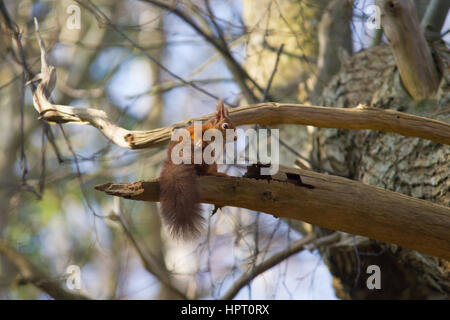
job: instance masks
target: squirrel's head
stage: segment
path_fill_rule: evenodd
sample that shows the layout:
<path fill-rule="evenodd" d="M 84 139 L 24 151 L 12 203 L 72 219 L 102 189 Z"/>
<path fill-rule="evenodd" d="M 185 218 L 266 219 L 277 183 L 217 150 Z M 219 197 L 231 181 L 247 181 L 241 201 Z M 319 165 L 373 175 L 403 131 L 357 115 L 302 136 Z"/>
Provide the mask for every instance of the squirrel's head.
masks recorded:
<path fill-rule="evenodd" d="M 226 134 L 226 130 L 228 129 L 235 130 L 235 126 L 231 120 L 229 116 L 228 108 L 225 106 L 222 100 L 220 100 L 217 109 L 215 120 L 215 127 L 222 132 L 222 133 L 225 138 Z M 235 134 L 234 139 L 235 141 L 237 137 Z"/>

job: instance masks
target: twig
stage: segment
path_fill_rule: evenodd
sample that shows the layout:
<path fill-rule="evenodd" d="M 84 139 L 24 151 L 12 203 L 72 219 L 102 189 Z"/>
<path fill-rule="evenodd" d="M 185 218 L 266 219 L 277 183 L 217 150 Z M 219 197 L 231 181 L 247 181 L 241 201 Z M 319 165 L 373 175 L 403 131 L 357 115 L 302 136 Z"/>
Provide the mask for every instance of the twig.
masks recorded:
<path fill-rule="evenodd" d="M 391 110 L 385 110 L 361 105 L 355 108 L 338 108 L 291 104 L 262 103 L 245 107 L 235 108 L 230 112 L 231 118 L 236 125 L 253 124 L 267 125 L 284 124 L 299 124 L 327 128 L 358 129 L 370 129 L 397 133 L 402 135 L 418 137 L 445 144 L 450 144 L 450 125 L 439 121 Z M 64 123 L 68 122 L 92 125 L 101 131 L 103 135 L 120 147 L 135 149 L 139 149 L 158 146 L 169 142 L 172 130 L 191 124 L 193 120 L 200 120 L 209 119 L 211 115 L 189 120 L 167 127 L 144 131 L 131 131 L 118 126 L 111 121 L 103 111 L 95 109 L 52 104 L 48 99 L 55 86 L 56 80 L 55 67 L 48 65 L 46 49 L 39 32 L 39 25 L 35 21 L 38 40 L 41 50 L 41 73 L 32 80 L 40 82 L 33 96 L 33 103 L 41 118 L 49 122 Z"/>
<path fill-rule="evenodd" d="M 128 228 L 124 218 L 121 211 L 119 215 L 115 215 L 111 217 L 113 221 L 118 221 L 122 228 L 126 236 L 136 251 L 141 260 L 143 265 L 147 271 L 154 275 L 158 280 L 170 290 L 174 292 L 179 298 L 186 300 L 188 299 L 185 294 L 172 284 L 168 276 L 168 272 L 166 268 L 158 263 L 156 258 L 150 253 L 148 255 L 144 254 L 136 240 L 131 232 Z"/>
<path fill-rule="evenodd" d="M 184 83 L 181 83 L 173 81 L 167 81 L 153 86 L 148 90 L 144 92 L 132 95 L 126 96 L 124 97 L 129 98 L 133 98 L 148 94 L 152 95 L 155 94 L 161 94 L 169 91 L 173 89 L 178 88 L 185 85 Z M 210 79 L 186 80 L 190 83 L 201 84 L 207 84 L 225 82 L 232 82 L 233 80 L 232 79 L 224 78 L 214 78 Z"/>
<path fill-rule="evenodd" d="M 246 99 L 251 103 L 258 101 L 255 96 L 246 83 L 247 79 L 258 91 L 263 92 L 263 89 L 257 84 L 255 80 L 251 78 L 245 69 L 235 60 L 225 44 L 224 44 L 217 38 L 203 30 L 193 19 L 178 8 L 166 2 L 155 0 L 141 0 L 148 3 L 149 3 L 173 13 L 190 26 L 219 52 L 221 53 L 235 78 Z"/>
<path fill-rule="evenodd" d="M 225 40 L 224 34 L 222 29 L 218 24 L 215 17 L 211 7 L 210 4 L 210 0 L 204 0 L 209 16 L 209 18 L 213 25 L 218 35 L 218 37 L 223 46 L 227 47 L 227 44 Z"/>
<path fill-rule="evenodd" d="M 3 240 L 0 239 L 0 255 L 2 255 L 17 267 L 21 275 L 23 283 L 29 282 L 55 299 L 70 300 L 85 300 L 90 298 L 84 295 L 67 290 L 61 286 L 57 280 L 49 276 L 34 265 L 21 253 L 16 250 Z"/>
<path fill-rule="evenodd" d="M 106 22 L 108 26 L 109 26 L 113 29 L 138 50 L 144 55 L 166 72 L 171 76 L 180 81 L 184 84 L 193 88 L 212 98 L 216 100 L 220 100 L 220 98 L 212 94 L 206 90 L 192 82 L 187 81 L 173 72 L 163 65 L 155 58 L 151 55 L 150 55 L 148 51 L 140 46 L 134 41 L 130 38 L 116 25 L 94 4 L 89 0 L 88 1 L 92 8 L 90 8 L 81 1 L 77 0 L 75 1 L 90 11 L 96 16 L 99 14 Z M 98 14 L 94 13 L 97 12 Z"/>
<path fill-rule="evenodd" d="M 27 64 L 25 51 L 21 43 L 21 34 L 18 27 L 10 17 L 3 0 L 0 0 L 0 13 L 4 21 L 7 28 L 15 42 L 18 49 L 18 55 L 11 49 L 14 59 L 21 65 L 22 69 L 21 75 L 20 94 L 19 102 L 20 104 L 20 137 L 21 141 L 20 150 L 20 161 L 22 168 L 21 184 L 23 189 L 32 193 L 39 199 L 41 198 L 41 194 L 28 184 L 26 177 L 28 173 L 28 163 L 25 151 L 24 117 L 25 93 L 25 83 L 33 74 Z"/>
<path fill-rule="evenodd" d="M 27 158 L 25 152 L 25 140 L 24 127 L 25 125 L 24 120 L 25 88 L 25 84 L 26 82 L 25 77 L 26 77 L 25 73 L 25 69 L 23 69 L 21 78 L 20 95 L 20 129 L 21 145 L 20 149 L 21 151 L 20 160 L 22 168 L 22 185 L 27 185 L 27 182 L 26 177 L 28 173 L 28 163 Z"/>
<path fill-rule="evenodd" d="M 76 170 L 76 177 L 78 181 L 82 195 L 85 200 L 87 206 L 93 215 L 93 216 L 98 217 L 104 217 L 102 216 L 97 214 L 94 209 L 91 205 L 86 190 L 83 179 L 78 160 L 78 158 L 66 133 L 62 125 L 60 123 L 59 126 L 70 153 L 71 153 L 73 157 Z"/>
<path fill-rule="evenodd" d="M 284 44 L 281 44 L 276 54 L 276 60 L 274 66 L 274 67 L 270 76 L 266 87 L 264 90 L 263 95 L 260 102 L 266 102 L 267 97 L 269 92 L 275 75 L 277 71 L 280 59 L 280 57 L 282 53 L 284 48 Z"/>
<path fill-rule="evenodd" d="M 42 196 L 44 191 L 45 186 L 46 170 L 46 140 L 48 128 L 48 127 L 44 125 L 42 126 L 41 143 L 41 172 L 39 180 L 39 192 Z"/>
<path fill-rule="evenodd" d="M 341 236 L 336 232 L 318 239 L 312 233 L 290 244 L 288 248 L 271 256 L 271 257 L 252 268 L 252 272 L 248 272 L 243 274 L 238 278 L 227 292 L 223 296 L 220 300 L 230 300 L 234 298 L 242 288 L 259 275 L 273 267 L 293 255 L 306 249 L 311 251 L 319 247 L 331 244 L 337 242 Z"/>
<path fill-rule="evenodd" d="M 17 47 L 19 51 L 20 59 L 16 57 L 16 55 L 13 51 L 12 53 L 16 60 L 22 67 L 23 72 L 21 73 L 23 79 L 23 74 L 25 74 L 25 79 L 29 81 L 35 77 L 35 75 L 27 62 L 24 48 L 23 48 L 20 37 L 20 32 L 18 27 L 10 17 L 6 8 L 4 4 L 3 0 L 0 0 L 0 12 L 7 27 L 12 36 L 16 43 Z M 43 124 L 47 129 L 47 136 L 56 155 L 60 163 L 62 162 L 62 158 L 56 145 L 51 129 L 48 124 L 43 122 Z M 36 88 L 32 84 L 31 89 L 34 95 Z M 32 61 L 31 65 L 34 65 L 39 59 Z M 23 114 L 22 105 L 21 107 L 21 119 Z M 23 102 L 23 99 L 21 99 L 21 106 Z M 32 187 L 26 186 L 30 188 Z M 40 195 L 37 196 L 40 197 Z"/>

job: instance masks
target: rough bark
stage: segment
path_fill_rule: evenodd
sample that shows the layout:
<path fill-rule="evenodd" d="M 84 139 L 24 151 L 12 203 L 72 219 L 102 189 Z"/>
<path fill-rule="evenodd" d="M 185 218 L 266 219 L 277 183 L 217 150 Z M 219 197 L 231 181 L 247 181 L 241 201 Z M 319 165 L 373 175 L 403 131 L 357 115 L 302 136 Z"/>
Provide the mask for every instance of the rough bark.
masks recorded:
<path fill-rule="evenodd" d="M 402 82 L 405 87 L 407 92 L 416 100 L 420 100 L 432 97 L 436 92 L 440 82 L 440 76 L 429 47 L 421 30 L 415 7 L 412 1 L 408 0 L 378 0 L 375 2 L 381 9 L 381 21 L 384 33 L 386 36 L 392 49 Z"/>
<path fill-rule="evenodd" d="M 450 206 L 449 186 L 450 146 L 418 139 L 397 136 L 387 133 L 363 131 L 355 132 L 336 129 L 326 130 L 318 129 L 314 137 L 314 150 L 312 154 L 317 166 L 328 172 L 348 177 L 362 182 L 430 201 L 446 206 Z M 450 262 L 397 246 L 359 237 L 348 236 L 348 247 L 323 250 L 323 255 L 335 279 L 334 283 L 338 297 L 343 298 L 370 299 L 383 298 L 409 299 L 424 298 L 450 298 Z M 388 46 L 379 46 L 356 54 L 344 64 L 343 71 L 335 77 L 323 95 L 322 104 L 333 101 L 338 107 L 347 108 L 357 101 L 371 106 L 423 115 L 446 122 L 450 122 L 448 111 L 450 100 L 450 84 L 449 51 L 444 46 L 435 51 L 442 63 L 443 79 L 435 98 L 418 103 L 412 100 L 402 87 L 391 51 Z M 382 273 L 382 290 L 367 290 L 365 268 L 371 264 L 379 265 Z M 320 235 L 328 231 L 316 228 L 315 232 Z"/>
<path fill-rule="evenodd" d="M 320 129 L 310 138 L 303 128 L 283 126 L 279 136 L 302 155 L 306 155 L 312 149 L 313 165 L 321 167 L 324 171 L 364 181 L 387 189 L 400 191 L 418 198 L 427 199 L 445 205 L 449 205 L 449 182 L 448 177 L 449 147 L 413 138 L 397 137 L 392 134 L 366 131 L 352 132 L 339 129 Z M 358 236 L 344 235 L 348 245 L 324 251 L 323 255 L 334 277 L 334 285 L 338 297 L 363 299 L 368 298 L 448 298 L 450 290 L 450 267 L 448 262 L 430 257 L 411 250 L 382 243 Z M 338 107 L 349 107 L 362 103 L 387 109 L 406 111 L 420 115 L 424 115 L 449 122 L 442 112 L 450 106 L 450 94 L 448 62 L 444 62 L 440 69 L 445 69 L 445 77 L 434 99 L 417 103 L 412 100 L 401 84 L 390 47 L 380 46 L 359 53 L 351 58 L 343 57 L 341 71 L 325 89 L 324 98 L 314 104 L 324 105 L 331 103 Z M 365 268 L 369 264 L 379 264 L 382 272 L 382 290 L 367 290 Z M 291 166 L 297 158 L 294 154 L 282 149 L 280 158 L 283 164 Z M 248 64 L 251 74 L 260 74 L 268 69 L 256 64 Z M 418 5 L 419 18 L 423 16 L 429 1 L 415 0 Z M 301 83 L 298 98 L 302 102 L 308 100 L 308 92 Z M 280 92 L 289 91 L 293 86 L 287 81 L 280 84 Z M 319 235 L 332 232 L 322 228 L 314 228 L 314 232 Z M 261 44 L 254 47 L 252 54 L 264 50 Z M 301 226 L 295 228 L 303 233 L 308 232 L 309 228 Z M 448 58 L 448 53 L 441 49 L 439 55 Z M 292 63 L 290 72 L 295 73 L 295 67 Z"/>

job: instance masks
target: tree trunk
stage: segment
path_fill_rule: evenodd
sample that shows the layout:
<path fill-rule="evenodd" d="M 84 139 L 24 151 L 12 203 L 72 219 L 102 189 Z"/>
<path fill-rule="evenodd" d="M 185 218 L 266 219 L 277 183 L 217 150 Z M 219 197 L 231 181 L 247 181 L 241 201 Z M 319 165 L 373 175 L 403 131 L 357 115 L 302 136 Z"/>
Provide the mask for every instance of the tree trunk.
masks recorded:
<path fill-rule="evenodd" d="M 311 137 L 305 129 L 297 126 L 283 126 L 279 136 L 301 155 L 311 155 L 312 165 L 315 169 L 346 177 L 418 198 L 449 206 L 450 202 L 448 191 L 450 182 L 448 175 L 450 156 L 450 147 L 416 138 L 407 138 L 396 134 L 365 130 L 355 131 L 332 129 L 314 129 Z M 314 50 L 308 51 L 310 61 L 301 66 L 291 62 L 283 65 L 281 59 L 278 71 L 275 76 L 277 80 L 274 96 L 282 96 L 284 101 L 293 101 L 296 92 L 297 103 L 314 100 L 314 104 L 347 108 L 361 104 L 411 113 L 449 122 L 450 116 L 445 116 L 441 111 L 449 106 L 450 88 L 449 51 L 445 48 L 433 49 L 433 57 L 441 61 L 438 66 L 444 78 L 435 97 L 416 103 L 405 90 L 396 67 L 391 48 L 385 45 L 373 47 L 352 56 L 340 55 L 341 71 L 323 86 L 324 91 L 312 97 L 305 80 L 318 72 L 317 57 L 319 51 L 318 36 L 318 28 L 301 32 L 315 41 Z M 340 245 L 325 249 L 322 254 L 333 276 L 333 283 L 337 296 L 344 299 L 385 299 L 450 298 L 450 263 L 415 251 L 357 236 L 343 234 L 344 239 Z M 258 75 L 262 86 L 272 70 L 276 46 L 287 41 L 275 33 L 272 53 L 267 52 L 263 39 L 250 41 L 246 65 L 252 75 Z M 368 265 L 379 265 L 381 273 L 381 290 L 368 290 L 366 283 L 368 278 L 367 269 Z M 284 166 L 292 166 L 299 156 L 280 148 L 280 160 Z M 292 25 L 300 25 L 295 19 L 295 15 L 280 17 L 272 13 L 273 27 L 286 21 Z M 261 6 L 253 13 L 254 17 L 244 15 L 245 21 L 251 26 L 267 7 Z M 324 1 L 321 11 L 316 12 L 315 21 L 324 21 L 323 10 L 332 1 Z M 304 234 L 310 230 L 305 224 L 295 223 L 295 229 Z M 312 231 L 319 235 L 328 234 L 330 230 L 314 227 Z M 292 5 L 295 1 L 278 1 L 280 7 Z M 419 16 L 423 16 L 425 10 L 425 5 L 418 10 Z M 285 46 L 285 54 L 290 53 L 289 46 Z M 322 33 L 326 36 L 326 27 Z"/>
<path fill-rule="evenodd" d="M 312 153 L 316 166 L 328 172 L 344 176 L 411 196 L 450 206 L 450 196 L 448 192 L 450 183 L 449 175 L 450 147 L 416 138 L 408 138 L 394 134 L 370 131 L 326 130 L 318 129 L 314 135 L 314 147 Z M 323 255 L 334 278 L 334 285 L 337 295 L 341 298 L 364 299 L 388 298 L 405 299 L 430 299 L 450 297 L 450 262 L 393 245 L 346 234 L 348 245 L 324 250 Z M 450 116 L 442 111 L 447 108 L 450 100 L 450 85 L 449 51 L 445 47 L 434 51 L 442 63 L 443 80 L 437 95 L 433 98 L 419 103 L 413 101 L 403 89 L 390 47 L 386 46 L 378 46 L 355 55 L 345 63 L 342 71 L 332 81 L 330 85 L 324 92 L 321 103 L 345 108 L 360 103 L 387 109 L 399 110 L 449 122 Z M 368 290 L 366 285 L 367 275 L 366 270 L 368 265 L 379 265 L 381 272 L 381 290 Z M 327 233 L 327 231 L 316 227 L 315 232 L 319 234 Z"/>

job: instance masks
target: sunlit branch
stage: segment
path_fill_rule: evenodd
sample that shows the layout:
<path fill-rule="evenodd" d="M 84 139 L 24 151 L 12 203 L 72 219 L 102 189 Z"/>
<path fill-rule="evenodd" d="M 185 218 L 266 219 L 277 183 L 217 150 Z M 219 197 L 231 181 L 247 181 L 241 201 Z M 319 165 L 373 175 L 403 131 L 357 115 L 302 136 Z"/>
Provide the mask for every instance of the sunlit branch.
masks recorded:
<path fill-rule="evenodd" d="M 309 188 L 298 184 L 293 180 L 279 178 L 270 180 L 235 177 L 202 176 L 198 178 L 200 197 L 200 202 L 224 206 L 233 206 L 268 213 L 280 218 L 290 218 L 326 228 L 364 236 L 381 241 L 388 242 L 446 259 L 450 259 L 450 209 L 436 204 L 341 177 L 317 173 L 310 170 L 289 168 L 282 171 L 278 175 L 292 176 L 300 176 L 303 183 L 313 187 Z M 146 182 L 124 183 L 112 183 L 96 186 L 96 189 L 112 195 L 132 200 L 149 201 L 159 201 L 159 184 L 158 179 Z"/>

